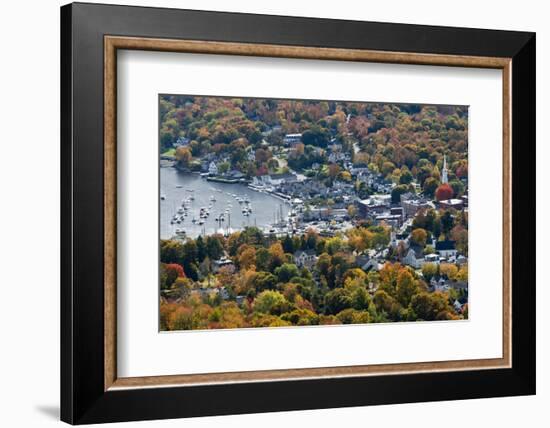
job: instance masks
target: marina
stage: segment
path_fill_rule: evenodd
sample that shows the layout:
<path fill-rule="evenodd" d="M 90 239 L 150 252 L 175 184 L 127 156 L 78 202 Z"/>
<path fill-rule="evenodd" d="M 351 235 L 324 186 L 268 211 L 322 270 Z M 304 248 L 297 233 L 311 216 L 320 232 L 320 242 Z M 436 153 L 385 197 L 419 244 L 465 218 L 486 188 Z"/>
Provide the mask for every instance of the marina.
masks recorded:
<path fill-rule="evenodd" d="M 181 172 L 174 168 L 160 168 L 161 195 L 160 200 L 160 239 L 195 237 L 217 233 L 226 235 L 249 226 L 255 226 L 267 232 L 276 233 L 278 230 L 277 225 L 282 226 L 288 224 L 288 217 L 290 213 L 290 207 L 288 203 L 275 196 L 249 188 L 244 184 L 209 181 L 197 174 Z"/>

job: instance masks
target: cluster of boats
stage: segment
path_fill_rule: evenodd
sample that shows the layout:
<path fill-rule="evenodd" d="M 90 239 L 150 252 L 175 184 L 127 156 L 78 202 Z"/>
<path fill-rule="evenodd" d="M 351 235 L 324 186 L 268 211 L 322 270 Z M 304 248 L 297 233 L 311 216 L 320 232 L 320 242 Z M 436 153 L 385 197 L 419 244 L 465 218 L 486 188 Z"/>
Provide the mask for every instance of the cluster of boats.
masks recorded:
<path fill-rule="evenodd" d="M 181 205 L 173 216 L 170 223 L 172 225 L 177 224 L 181 224 L 184 220 L 189 214 L 191 202 L 195 200 L 192 189 L 188 191 L 191 192 L 191 195 L 183 199 Z M 177 236 L 185 236 L 185 230 L 178 228 L 175 230 Z M 180 186 L 176 186 L 177 188 L 182 187 Z M 195 221 L 195 219 L 192 220 Z"/>
<path fill-rule="evenodd" d="M 191 193 L 188 197 L 184 198 L 171 219 L 170 225 L 178 225 L 184 223 L 186 217 L 190 216 L 192 203 L 195 199 L 192 188 L 186 190 Z M 209 206 L 200 207 L 197 218 L 195 215 L 191 220 L 191 224 L 202 226 L 207 220 L 213 212 L 214 205 L 218 199 L 212 194 L 209 198 Z M 227 195 L 233 197 L 241 207 L 241 212 L 243 216 L 248 217 L 252 212 L 252 208 L 250 200 L 247 196 L 240 196 L 226 192 Z M 228 221 L 228 229 L 230 226 L 232 205 L 229 201 L 224 210 L 219 213 L 215 218 L 219 228 L 222 229 L 222 222 Z M 175 232 L 177 236 L 185 237 L 186 233 L 184 229 L 176 228 Z M 221 193 L 223 192 L 218 189 L 211 189 Z M 161 199 L 165 200 L 165 195 L 161 195 Z M 178 184 L 177 188 L 182 187 Z"/>
<path fill-rule="evenodd" d="M 242 207 L 241 211 L 243 215 L 247 217 L 248 216 L 252 213 L 252 209 L 250 201 L 248 197 L 247 196 L 243 197 L 240 197 L 236 195 L 232 195 Z"/>

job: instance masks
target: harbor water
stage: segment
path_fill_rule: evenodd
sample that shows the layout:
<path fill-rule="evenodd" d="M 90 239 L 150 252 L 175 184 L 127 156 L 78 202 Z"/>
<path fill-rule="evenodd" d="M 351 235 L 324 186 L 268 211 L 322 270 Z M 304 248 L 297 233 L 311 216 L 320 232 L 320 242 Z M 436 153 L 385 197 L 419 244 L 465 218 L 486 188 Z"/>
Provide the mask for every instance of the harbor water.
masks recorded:
<path fill-rule="evenodd" d="M 244 184 L 229 184 L 209 181 L 197 174 L 179 172 L 176 168 L 160 168 L 160 239 L 168 239 L 175 236 L 177 230 L 184 230 L 187 237 L 195 238 L 201 234 L 208 235 L 216 233 L 225 233 L 240 230 L 247 226 L 256 226 L 265 231 L 269 230 L 271 226 L 287 216 L 290 207 L 284 201 L 267 193 L 263 193 L 250 189 Z M 208 211 L 210 215 L 200 218 L 201 208 L 204 212 Z M 249 206 L 251 210 L 246 216 L 242 210 Z M 180 220 L 179 224 L 173 221 L 175 214 Z M 181 205 L 185 202 L 187 210 L 183 211 Z M 204 224 L 198 224 L 202 220 Z"/>

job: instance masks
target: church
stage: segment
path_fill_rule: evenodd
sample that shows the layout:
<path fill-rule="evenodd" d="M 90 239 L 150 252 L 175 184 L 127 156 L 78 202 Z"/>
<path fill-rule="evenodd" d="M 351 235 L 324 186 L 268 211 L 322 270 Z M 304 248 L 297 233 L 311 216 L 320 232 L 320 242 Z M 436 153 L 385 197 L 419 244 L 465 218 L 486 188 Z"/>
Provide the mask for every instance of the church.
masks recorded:
<path fill-rule="evenodd" d="M 446 160 L 446 155 L 444 155 L 444 159 L 443 166 L 441 173 L 441 183 L 444 184 L 448 184 L 448 172 Z"/>

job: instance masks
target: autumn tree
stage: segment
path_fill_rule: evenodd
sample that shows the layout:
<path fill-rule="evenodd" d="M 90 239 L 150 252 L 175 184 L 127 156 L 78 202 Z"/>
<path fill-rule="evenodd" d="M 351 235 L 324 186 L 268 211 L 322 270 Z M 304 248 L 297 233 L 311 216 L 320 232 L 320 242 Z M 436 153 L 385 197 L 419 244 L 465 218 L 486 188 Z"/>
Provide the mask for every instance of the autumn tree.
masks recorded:
<path fill-rule="evenodd" d="M 264 248 L 265 247 L 261 247 L 256 250 L 256 269 L 259 271 L 265 271 L 269 270 L 269 263 L 270 255 L 268 249 Z"/>
<path fill-rule="evenodd" d="M 417 228 L 412 231 L 410 236 L 411 242 L 423 248 L 424 247 L 426 246 L 428 236 L 426 230 L 425 230 L 421 228 Z"/>
<path fill-rule="evenodd" d="M 337 319 L 343 324 L 364 324 L 369 323 L 370 319 L 369 312 L 365 311 L 360 311 L 352 308 L 348 308 L 340 312 L 336 315 Z"/>
<path fill-rule="evenodd" d="M 338 175 L 340 172 L 340 167 L 338 164 L 332 163 L 330 165 L 329 163 L 328 170 L 329 176 L 331 179 L 335 179 Z"/>
<path fill-rule="evenodd" d="M 442 318 L 453 312 L 453 311 L 448 302 L 448 296 L 442 292 L 437 291 L 432 293 L 422 292 L 413 296 L 411 300 L 410 307 L 414 312 L 419 320 L 431 321 Z"/>
<path fill-rule="evenodd" d="M 296 265 L 288 263 L 285 263 L 279 267 L 275 269 L 275 275 L 277 275 L 279 282 L 283 282 L 282 283 L 290 281 L 291 279 L 300 275 L 300 273 Z"/>
<path fill-rule="evenodd" d="M 442 184 L 436 189 L 435 193 L 435 197 L 438 201 L 447 200 L 453 198 L 454 193 L 452 187 L 448 184 Z"/>
<path fill-rule="evenodd" d="M 273 271 L 284 263 L 284 252 L 281 242 L 277 241 L 269 247 L 269 271 Z"/>
<path fill-rule="evenodd" d="M 346 280 L 345 288 L 348 292 L 351 302 L 351 307 L 357 310 L 364 310 L 368 309 L 372 301 L 371 297 L 369 293 L 365 287 L 365 281 L 358 278 L 353 279 Z"/>
<path fill-rule="evenodd" d="M 408 185 L 409 184 L 413 181 L 413 177 L 412 173 L 408 170 L 401 172 L 399 179 L 399 183 L 404 185 Z"/>
<path fill-rule="evenodd" d="M 348 245 L 354 250 L 360 253 L 373 246 L 374 237 L 374 233 L 364 227 L 357 227 L 351 229 L 347 231 L 348 241 Z"/>
<path fill-rule="evenodd" d="M 430 198 L 434 197 L 439 184 L 438 180 L 432 177 L 427 177 L 429 178 L 426 178 L 423 184 L 423 191 L 425 195 L 426 196 Z"/>
<path fill-rule="evenodd" d="M 340 236 L 335 236 L 330 238 L 326 241 L 326 242 L 325 246 L 328 253 L 328 254 L 333 255 L 344 248 L 345 244 L 343 240 Z"/>
<path fill-rule="evenodd" d="M 182 243 L 178 241 L 172 240 L 162 240 L 160 244 L 160 257 L 162 262 L 167 263 L 179 263 L 182 259 L 184 255 L 184 247 Z"/>
<path fill-rule="evenodd" d="M 338 178 L 341 180 L 349 183 L 352 179 L 351 173 L 347 171 L 343 171 L 338 174 Z"/>
<path fill-rule="evenodd" d="M 458 251 L 466 256 L 468 255 L 468 231 L 463 225 L 457 225 L 450 231 L 451 239 L 455 241 L 455 244 Z"/>
<path fill-rule="evenodd" d="M 166 289 L 171 287 L 177 278 L 185 278 L 184 270 L 182 266 L 176 263 L 169 263 L 167 264 L 161 263 L 160 268 L 160 276 L 161 288 Z"/>
<path fill-rule="evenodd" d="M 461 181 L 455 180 L 453 180 L 449 182 L 449 184 L 453 190 L 453 194 L 457 197 L 459 197 L 462 195 L 463 195 L 465 187 L 463 183 Z"/>
<path fill-rule="evenodd" d="M 416 282 L 411 273 L 408 270 L 404 269 L 399 272 L 397 280 L 396 289 L 396 297 L 399 302 L 403 307 L 407 307 L 410 303 L 411 299 L 417 292 L 417 287 Z"/>
<path fill-rule="evenodd" d="M 182 277 L 177 277 L 173 284 L 171 288 L 177 291 L 179 296 L 179 297 L 183 297 L 187 296 L 192 289 L 192 282 L 190 279 Z"/>
<path fill-rule="evenodd" d="M 311 310 L 305 309 L 296 309 L 281 316 L 281 319 L 290 323 L 293 325 L 319 325 L 319 316 Z"/>
<path fill-rule="evenodd" d="M 188 168 L 192 159 L 192 155 L 190 150 L 189 148 L 180 146 L 176 149 L 175 156 L 177 161 L 180 166 L 184 168 Z"/>
<path fill-rule="evenodd" d="M 373 302 L 378 312 L 384 312 L 390 316 L 394 317 L 399 311 L 400 307 L 399 303 L 390 295 L 385 291 L 380 289 L 376 291 L 373 297 Z"/>
<path fill-rule="evenodd" d="M 352 300 L 350 294 L 346 289 L 340 288 L 336 288 L 325 295 L 324 303 L 325 309 L 325 313 L 335 315 L 345 309 L 351 308 L 352 304 Z"/>
<path fill-rule="evenodd" d="M 272 290 L 276 288 L 277 282 L 277 277 L 269 272 L 260 271 L 255 274 L 253 281 L 253 285 L 255 289 L 259 292 L 266 290 Z"/>
<path fill-rule="evenodd" d="M 428 281 L 430 281 L 433 277 L 437 275 L 438 271 L 438 265 L 434 263 L 424 263 L 422 267 L 422 273 L 424 278 Z"/>
<path fill-rule="evenodd" d="M 245 270 L 256 267 L 256 250 L 253 246 L 249 246 L 245 244 L 242 246 L 246 246 L 239 254 L 238 259 L 238 263 L 240 268 Z"/>
<path fill-rule="evenodd" d="M 448 263 L 441 263 L 440 266 L 440 275 L 441 275 L 448 278 L 448 279 L 455 280 L 457 276 L 458 272 L 458 268 L 454 264 Z"/>
<path fill-rule="evenodd" d="M 289 309 L 290 305 L 284 296 L 280 292 L 272 290 L 265 290 L 258 295 L 254 301 L 254 311 L 274 315 L 279 315 L 285 312 Z"/>

